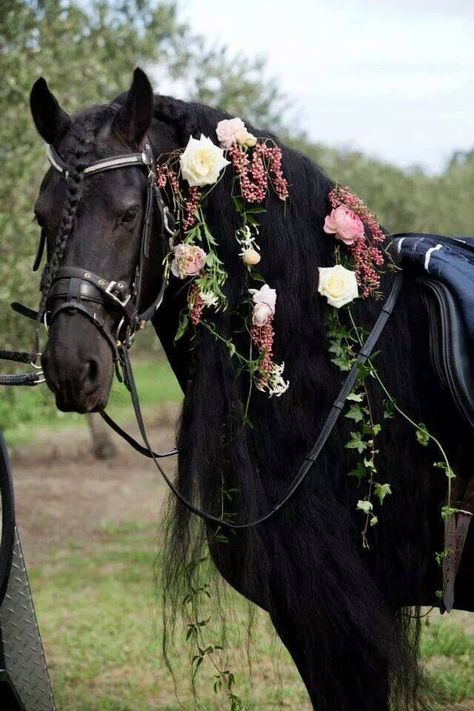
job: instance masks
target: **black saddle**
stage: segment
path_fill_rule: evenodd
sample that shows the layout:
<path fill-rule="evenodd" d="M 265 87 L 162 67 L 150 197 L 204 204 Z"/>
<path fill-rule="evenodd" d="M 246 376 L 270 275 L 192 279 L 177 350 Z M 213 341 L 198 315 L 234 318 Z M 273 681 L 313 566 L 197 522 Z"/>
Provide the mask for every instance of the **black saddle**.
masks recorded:
<path fill-rule="evenodd" d="M 406 274 L 416 279 L 420 287 L 421 295 L 426 306 L 429 318 L 430 348 L 431 359 L 436 373 L 441 383 L 450 392 L 459 412 L 474 429 L 474 238 L 450 238 L 432 234 L 414 233 L 401 233 L 393 236 L 389 249 L 394 259 Z"/>
<path fill-rule="evenodd" d="M 466 419 L 470 426 L 474 428 L 474 357 L 473 346 L 466 329 L 465 322 L 456 298 L 447 285 L 437 279 L 427 278 L 418 278 L 417 281 L 420 286 L 422 298 L 426 306 L 429 318 L 430 355 L 434 369 L 441 383 L 450 393 L 461 415 Z"/>

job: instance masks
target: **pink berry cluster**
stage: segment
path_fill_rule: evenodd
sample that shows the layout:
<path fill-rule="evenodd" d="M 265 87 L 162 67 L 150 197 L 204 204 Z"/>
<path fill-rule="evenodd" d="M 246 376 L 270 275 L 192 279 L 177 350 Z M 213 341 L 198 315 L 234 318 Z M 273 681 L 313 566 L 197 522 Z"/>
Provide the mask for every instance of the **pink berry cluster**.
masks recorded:
<path fill-rule="evenodd" d="M 380 286 L 380 275 L 376 269 L 384 266 L 384 255 L 380 246 L 385 240 L 385 235 L 381 229 L 376 216 L 367 207 L 356 194 L 352 193 L 348 188 L 337 187 L 329 192 L 329 202 L 334 209 L 342 205 L 346 207 L 359 216 L 370 233 L 370 241 L 364 235 L 348 247 L 354 260 L 355 270 L 357 281 L 361 289 L 361 296 L 365 298 L 374 294 Z"/>
<path fill-rule="evenodd" d="M 162 189 L 165 188 L 167 183 L 169 184 L 174 194 L 179 194 L 179 183 L 178 176 L 170 165 L 166 163 L 161 164 L 157 162 L 155 165 L 155 169 L 156 179 L 158 187 Z"/>
<path fill-rule="evenodd" d="M 289 196 L 288 184 L 287 180 L 284 178 L 282 170 L 282 152 L 280 148 L 276 146 L 261 145 L 262 149 L 264 149 L 264 155 L 268 162 L 269 166 L 269 172 L 273 186 L 279 198 L 284 202 Z"/>
<path fill-rule="evenodd" d="M 199 292 L 199 290 L 196 284 L 194 284 L 189 291 L 188 296 L 188 310 L 190 319 L 194 326 L 199 325 L 205 305 L 205 304 Z"/>
<path fill-rule="evenodd" d="M 283 202 L 288 196 L 288 184 L 282 173 L 281 163 L 282 159 L 281 149 L 275 146 L 268 146 L 264 143 L 257 143 L 251 154 L 235 142 L 229 149 L 228 154 L 234 169 L 239 178 L 243 198 L 250 203 L 261 203 L 265 198 L 268 186 L 269 177 L 278 196 Z"/>
<path fill-rule="evenodd" d="M 192 228 L 196 222 L 196 214 L 201 198 L 201 192 L 200 187 L 194 186 L 189 188 L 189 197 L 184 201 L 183 208 L 183 223 L 182 227 L 184 232 Z"/>
<path fill-rule="evenodd" d="M 267 382 L 271 374 L 273 366 L 273 352 L 274 330 L 271 318 L 262 326 L 252 325 L 250 333 L 253 342 L 258 349 L 261 357 L 261 362 L 259 368 L 260 377 L 259 381 L 259 385 L 264 386 Z"/>

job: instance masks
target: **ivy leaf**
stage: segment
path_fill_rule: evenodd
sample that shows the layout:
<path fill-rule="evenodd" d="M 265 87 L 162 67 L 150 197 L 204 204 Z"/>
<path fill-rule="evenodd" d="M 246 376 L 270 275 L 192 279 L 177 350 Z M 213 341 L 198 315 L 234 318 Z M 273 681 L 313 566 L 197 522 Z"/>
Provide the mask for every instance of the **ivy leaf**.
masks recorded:
<path fill-rule="evenodd" d="M 181 315 L 178 328 L 176 334 L 174 338 L 175 343 L 182 338 L 189 324 L 189 318 L 187 314 L 183 312 Z"/>
<path fill-rule="evenodd" d="M 363 401 L 363 394 L 359 393 L 351 393 L 347 396 L 346 400 L 360 403 L 361 402 Z"/>
<path fill-rule="evenodd" d="M 351 362 L 346 355 L 342 355 L 331 360 L 331 362 L 335 364 L 340 370 L 344 372 L 346 371 L 350 371 L 352 366 L 351 367 Z"/>
<path fill-rule="evenodd" d="M 367 476 L 367 471 L 363 463 L 362 462 L 358 462 L 356 468 L 348 472 L 348 476 L 350 476 L 356 478 L 360 481 L 366 478 Z"/>
<path fill-rule="evenodd" d="M 383 402 L 383 419 L 390 419 L 394 417 L 395 413 L 395 409 L 394 404 L 391 400 L 387 399 L 386 398 Z"/>
<path fill-rule="evenodd" d="M 364 467 L 368 470 L 370 470 L 375 473 L 376 469 L 375 463 L 373 459 L 368 459 L 364 458 L 363 463 Z"/>
<path fill-rule="evenodd" d="M 456 476 L 453 470 L 447 463 L 443 461 L 433 462 L 433 467 L 443 469 L 448 479 L 452 479 Z"/>
<path fill-rule="evenodd" d="M 368 447 L 368 444 L 362 440 L 361 434 L 357 432 L 351 432 L 351 439 L 347 444 L 346 442 L 345 448 L 357 450 L 360 454 Z"/>
<path fill-rule="evenodd" d="M 388 483 L 383 484 L 375 483 L 374 488 L 374 493 L 378 498 L 381 504 L 382 504 L 386 496 L 392 494 L 391 487 Z"/>
<path fill-rule="evenodd" d="M 352 420 L 356 423 L 357 423 L 363 420 L 363 415 L 362 408 L 358 405 L 357 404 L 352 406 L 346 414 L 345 417 Z"/>
<path fill-rule="evenodd" d="M 419 423 L 416 432 L 416 437 L 419 444 L 423 446 L 428 446 L 430 440 L 430 436 L 424 423 Z"/>
<path fill-rule="evenodd" d="M 369 515 L 373 508 L 373 505 L 370 501 L 366 500 L 359 500 L 357 503 L 356 509 L 362 511 L 366 514 Z"/>
<path fill-rule="evenodd" d="M 441 516 L 444 521 L 448 520 L 450 517 L 459 512 L 459 509 L 447 505 L 442 507 L 441 512 Z"/>

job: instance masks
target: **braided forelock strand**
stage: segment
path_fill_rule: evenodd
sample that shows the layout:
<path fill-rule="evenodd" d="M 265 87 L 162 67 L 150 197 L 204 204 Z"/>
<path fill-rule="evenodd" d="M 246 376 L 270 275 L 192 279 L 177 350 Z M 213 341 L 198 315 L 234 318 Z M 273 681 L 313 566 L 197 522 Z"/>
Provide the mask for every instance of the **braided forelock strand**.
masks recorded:
<path fill-rule="evenodd" d="M 81 194 L 81 189 L 84 178 L 83 170 L 91 161 L 91 155 L 95 140 L 95 128 L 97 124 L 97 115 L 93 114 L 73 123 L 69 135 L 73 140 L 71 148 L 64 157 L 67 165 L 68 173 L 68 190 L 65 200 L 55 246 L 52 254 L 46 265 L 41 278 L 40 287 L 42 294 L 36 324 L 36 338 L 38 338 L 39 327 L 43 319 L 46 309 L 49 292 L 63 258 L 68 240 L 73 230 L 77 209 Z"/>

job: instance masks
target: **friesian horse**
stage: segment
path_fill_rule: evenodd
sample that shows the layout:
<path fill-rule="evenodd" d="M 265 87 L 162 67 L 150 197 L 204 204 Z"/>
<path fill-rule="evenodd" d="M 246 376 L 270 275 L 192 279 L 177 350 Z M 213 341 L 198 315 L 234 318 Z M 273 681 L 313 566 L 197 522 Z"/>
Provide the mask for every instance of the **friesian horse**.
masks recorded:
<path fill-rule="evenodd" d="M 446 498 L 446 479 L 433 465 L 434 449 L 420 446 L 411 427 L 397 415 L 383 427 L 378 464 L 394 494 L 385 502 L 379 524 L 370 531 L 370 549 L 361 546 L 358 483 L 347 475 L 354 457 L 346 447 L 350 429 L 348 420 L 342 417 L 302 487 L 280 512 L 265 523 L 211 543 L 211 557 L 223 577 L 244 596 L 266 611 L 296 664 L 314 706 L 322 711 L 382 711 L 389 708 L 417 708 L 421 675 L 418 662 L 419 606 L 437 604 L 436 591 L 443 585 L 434 553 L 443 549 L 443 527 L 439 512 Z M 179 455 L 176 483 L 181 493 L 205 510 L 219 514 L 221 484 L 238 492 L 233 499 L 233 521 L 249 521 L 271 508 L 283 494 L 320 431 L 341 383 L 341 374 L 331 361 L 324 318 L 329 307 L 318 294 L 317 266 L 332 266 L 334 243 L 322 230 L 333 181 L 304 155 L 282 145 L 284 171 L 291 190 L 284 214 L 275 195 L 268 194 L 262 217 L 262 276 L 277 289 L 279 302 L 275 320 L 277 361 L 284 361 L 291 388 L 279 399 L 256 393 L 250 404 L 251 426 L 243 424 L 241 415 L 247 392 L 246 377 L 237 371 L 224 344 L 202 328 L 174 342 L 181 310 L 186 307 L 184 284 L 172 278 L 152 323 L 185 395 L 177 442 Z M 146 171 L 122 168 L 84 178 L 82 170 L 94 160 L 135 152 L 148 140 L 156 157 L 184 147 L 190 136 L 206 135 L 215 141 L 216 123 L 227 116 L 222 110 L 154 94 L 145 73 L 136 69 L 130 90 L 110 103 L 94 106 L 72 117 L 61 108 L 42 78 L 34 84 L 30 104 L 37 131 L 68 166 L 67 178 L 51 168 L 44 177 L 34 211 L 47 240 L 48 260 L 42 279 L 43 303 L 58 265 L 78 267 L 130 285 L 137 263 L 145 211 Z M 473 467 L 473 437 L 438 382 L 430 364 L 426 316 L 416 284 L 408 279 L 378 347 L 377 369 L 399 405 L 416 422 L 423 422 L 443 443 L 456 474 L 467 478 Z M 111 345 L 84 314 L 63 310 L 52 323 L 41 363 L 60 410 L 90 412 L 105 408 L 114 372 Z M 205 201 L 206 219 L 218 241 L 219 255 L 230 275 L 225 292 L 231 306 L 238 301 L 243 267 L 233 235 L 239 220 L 229 203 L 230 179 L 226 174 Z M 191 513 L 177 500 L 173 512 L 168 569 L 182 564 L 192 552 Z M 141 292 L 142 306 L 152 303 L 161 285 L 164 248 L 157 213 Z M 471 528 L 456 583 L 455 607 L 474 611 L 474 532 Z M 356 320 L 369 329 L 379 312 L 381 303 L 367 299 L 355 307 Z M 230 308 L 214 316 L 221 332 L 239 338 Z M 369 384 L 375 415 L 381 417 L 383 394 L 375 381 Z M 97 312 L 112 331 L 116 326 L 116 312 L 97 304 Z M 387 294 L 393 275 L 387 272 L 382 281 L 382 291 Z"/>

